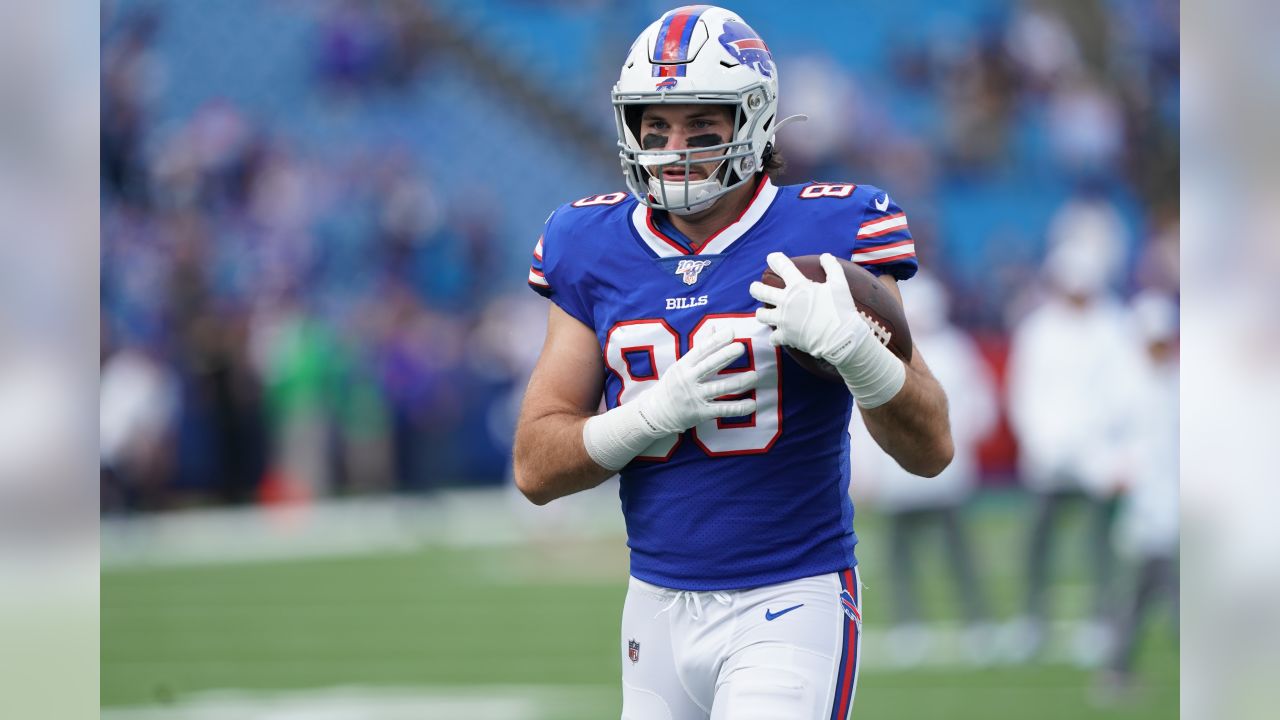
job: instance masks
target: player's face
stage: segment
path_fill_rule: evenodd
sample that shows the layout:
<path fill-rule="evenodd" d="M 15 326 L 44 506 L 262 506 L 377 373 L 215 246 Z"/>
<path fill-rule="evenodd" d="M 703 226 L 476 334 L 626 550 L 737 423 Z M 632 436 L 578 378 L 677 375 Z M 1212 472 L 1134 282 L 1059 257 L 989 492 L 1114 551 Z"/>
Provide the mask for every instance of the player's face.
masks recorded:
<path fill-rule="evenodd" d="M 729 107 L 717 105 L 654 105 L 646 108 L 641 116 L 640 139 L 642 147 L 647 150 L 681 150 L 715 146 L 728 142 L 733 134 L 733 113 Z M 689 177 L 686 179 L 686 167 L 683 162 L 651 168 L 652 172 L 668 182 L 698 181 L 706 179 L 716 171 L 723 150 L 692 154 L 692 160 L 708 159 L 712 161 L 689 166 Z"/>

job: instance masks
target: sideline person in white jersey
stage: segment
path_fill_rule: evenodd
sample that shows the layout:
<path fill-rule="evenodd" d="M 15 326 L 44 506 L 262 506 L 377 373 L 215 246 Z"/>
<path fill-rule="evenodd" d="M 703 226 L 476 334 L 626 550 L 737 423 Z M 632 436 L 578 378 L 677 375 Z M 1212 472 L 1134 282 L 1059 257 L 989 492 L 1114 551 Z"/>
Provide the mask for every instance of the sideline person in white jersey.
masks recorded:
<path fill-rule="evenodd" d="M 778 71 L 766 44 L 741 18 L 722 8 L 700 5 L 672 9 L 647 28 L 629 49 L 612 95 L 626 192 L 607 192 L 570 202 L 553 212 L 535 246 L 528 284 L 552 301 L 545 345 L 528 387 L 516 433 L 514 455 L 516 485 L 537 505 L 593 487 L 617 473 L 630 553 L 630 580 L 618 649 L 622 668 L 623 718 L 680 720 L 847 717 L 856 685 L 862 619 L 848 474 L 848 421 L 855 402 L 877 442 L 913 473 L 936 476 L 952 458 L 945 395 L 918 354 L 906 365 L 880 343 L 856 313 L 837 257 L 863 264 L 893 293 L 917 268 L 905 214 L 882 189 L 843 181 L 779 187 L 772 182 L 782 164 L 773 137 L 786 122 L 777 117 Z M 781 350 L 783 344 L 827 361 L 841 373 L 841 385 L 808 372 Z M 825 253 L 826 282 L 808 281 L 788 258 Z M 757 282 L 767 266 L 783 277 L 785 290 Z"/>
<path fill-rule="evenodd" d="M 1027 556 L 1026 616 L 1013 623 L 1009 651 L 1013 660 L 1025 660 L 1040 653 L 1048 643 L 1049 591 L 1054 568 L 1053 549 L 1060 534 L 1064 512 L 1074 505 L 1086 511 L 1089 527 L 1082 538 L 1092 579 L 1092 608 L 1071 639 L 1073 659 L 1081 665 L 1094 666 L 1104 660 L 1110 646 L 1114 560 L 1110 534 L 1119 495 L 1129 478 L 1134 425 L 1134 390 L 1141 376 L 1141 346 L 1130 329 L 1128 313 L 1109 287 L 1120 267 L 1124 231 L 1116 212 L 1107 203 L 1076 201 L 1060 211 L 1050 230 L 1050 248 L 1044 266 L 1050 294 L 1016 326 L 1012 335 L 1008 368 L 1009 418 L 1019 445 L 1019 473 L 1034 497 Z"/>
<path fill-rule="evenodd" d="M 1124 585 L 1125 591 L 1120 595 L 1116 617 L 1116 642 L 1103 675 L 1104 690 L 1125 691 L 1132 680 L 1134 658 L 1142 627 L 1155 604 L 1164 599 L 1169 603 L 1176 633 L 1179 614 L 1179 395 L 1178 306 L 1172 298 L 1149 290 L 1135 298 L 1132 307 L 1137 333 L 1145 345 L 1142 379 L 1137 392 L 1134 473 L 1133 481 L 1121 501 L 1114 539 L 1119 554 L 1134 565 L 1134 577 Z"/>

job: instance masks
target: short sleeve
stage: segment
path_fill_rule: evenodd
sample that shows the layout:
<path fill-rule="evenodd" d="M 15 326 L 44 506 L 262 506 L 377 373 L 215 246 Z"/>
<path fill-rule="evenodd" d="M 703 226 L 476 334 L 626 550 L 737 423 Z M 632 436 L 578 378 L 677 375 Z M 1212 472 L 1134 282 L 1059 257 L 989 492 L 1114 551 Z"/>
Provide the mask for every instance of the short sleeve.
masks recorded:
<path fill-rule="evenodd" d="M 538 237 L 533 252 L 533 257 L 528 276 L 528 284 L 537 293 L 549 299 L 552 297 L 552 290 L 549 282 L 546 277 L 543 253 L 545 232 Z"/>
<path fill-rule="evenodd" d="M 918 269 L 914 241 L 911 235 L 905 213 L 884 191 L 866 186 L 862 186 L 872 191 L 863 210 L 850 259 L 876 275 L 888 274 L 899 280 L 905 280 L 913 276 Z"/>
<path fill-rule="evenodd" d="M 592 326 L 591 315 L 584 297 L 583 279 L 576 277 L 573 265 L 573 255 L 566 247 L 571 241 L 570 230 L 557 221 L 564 210 L 563 206 L 549 216 L 534 246 L 532 262 L 528 273 L 528 284 L 534 291 L 550 300 L 588 327 Z"/>

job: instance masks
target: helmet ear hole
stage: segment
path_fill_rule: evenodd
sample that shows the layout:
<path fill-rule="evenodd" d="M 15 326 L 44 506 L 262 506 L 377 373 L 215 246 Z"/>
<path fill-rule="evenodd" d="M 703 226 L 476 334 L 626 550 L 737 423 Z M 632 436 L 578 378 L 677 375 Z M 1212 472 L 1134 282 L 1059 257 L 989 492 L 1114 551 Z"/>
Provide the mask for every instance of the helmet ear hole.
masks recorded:
<path fill-rule="evenodd" d="M 640 140 L 640 125 L 646 105 L 627 105 L 622 108 L 622 118 L 633 142 L 638 144 Z M 648 168 L 638 165 L 634 165 L 627 168 L 624 174 L 629 174 L 630 178 L 638 185 L 643 186 L 653 174 Z"/>
<path fill-rule="evenodd" d="M 645 107 L 642 105 L 629 105 L 623 108 L 624 120 L 633 137 L 638 141 L 640 137 L 640 123 Z"/>

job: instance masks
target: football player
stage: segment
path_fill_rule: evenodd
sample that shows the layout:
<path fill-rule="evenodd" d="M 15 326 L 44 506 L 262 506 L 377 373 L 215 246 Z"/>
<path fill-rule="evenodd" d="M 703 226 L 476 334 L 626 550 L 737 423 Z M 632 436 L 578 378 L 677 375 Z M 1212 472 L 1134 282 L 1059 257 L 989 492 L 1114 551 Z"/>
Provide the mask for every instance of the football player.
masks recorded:
<path fill-rule="evenodd" d="M 514 453 L 516 485 L 536 505 L 594 487 L 617 473 L 632 562 L 620 638 L 624 718 L 845 718 L 856 688 L 862 617 L 848 476 L 848 419 L 855 401 L 876 441 L 912 473 L 937 475 L 953 455 L 944 394 L 917 353 L 908 365 L 889 352 L 857 315 L 837 257 L 862 264 L 897 296 L 896 282 L 913 276 L 917 265 L 905 214 L 883 190 L 839 181 L 780 187 L 771 181 L 781 164 L 772 139 L 785 122 L 778 118 L 778 71 L 766 43 L 739 17 L 721 8 L 697 4 L 672 10 L 645 29 L 630 49 L 612 94 L 626 191 L 594 195 L 563 205 L 550 216 L 536 245 L 528 283 L 552 301 L 545 344 L 528 387 L 516 432 Z M 780 347 L 785 345 L 827 361 L 840 371 L 844 387 L 805 371 Z M 824 253 L 825 283 L 807 280 L 787 257 Z M 783 289 L 757 282 L 767 265 L 786 282 Z"/>

